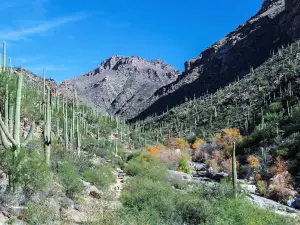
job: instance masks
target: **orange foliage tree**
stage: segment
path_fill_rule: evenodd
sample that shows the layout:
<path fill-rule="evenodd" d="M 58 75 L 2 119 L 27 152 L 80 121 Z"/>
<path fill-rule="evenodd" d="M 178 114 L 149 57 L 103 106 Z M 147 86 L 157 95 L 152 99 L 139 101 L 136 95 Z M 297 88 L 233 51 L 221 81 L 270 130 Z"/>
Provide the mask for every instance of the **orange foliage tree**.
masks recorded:
<path fill-rule="evenodd" d="M 191 147 L 193 147 L 191 148 L 195 150 L 200 148 L 201 144 L 205 143 L 205 140 L 201 138 L 197 138 L 195 142 L 193 143 Z"/>
<path fill-rule="evenodd" d="M 276 156 L 275 165 L 272 169 L 272 171 L 276 174 L 280 174 L 286 171 L 287 171 L 287 166 L 286 164 L 281 157 L 278 156 L 277 158 Z"/>
<path fill-rule="evenodd" d="M 251 167 L 255 169 L 261 166 L 260 162 L 260 158 L 257 156 L 250 155 L 247 159 L 247 160 Z"/>
<path fill-rule="evenodd" d="M 176 148 L 185 149 L 189 147 L 189 146 L 188 142 L 181 138 L 176 138 L 175 141 L 175 146 Z"/>
<path fill-rule="evenodd" d="M 225 146 L 230 146 L 234 143 L 232 142 L 240 142 L 242 139 L 242 135 L 240 134 L 240 130 L 236 128 L 228 128 L 223 130 L 223 134 L 221 136 L 217 136 L 217 141 L 220 145 Z"/>
<path fill-rule="evenodd" d="M 147 151 L 151 153 L 156 156 L 158 156 L 160 152 L 160 151 L 165 149 L 165 146 L 161 144 L 157 144 L 159 145 L 152 146 L 147 149 Z"/>

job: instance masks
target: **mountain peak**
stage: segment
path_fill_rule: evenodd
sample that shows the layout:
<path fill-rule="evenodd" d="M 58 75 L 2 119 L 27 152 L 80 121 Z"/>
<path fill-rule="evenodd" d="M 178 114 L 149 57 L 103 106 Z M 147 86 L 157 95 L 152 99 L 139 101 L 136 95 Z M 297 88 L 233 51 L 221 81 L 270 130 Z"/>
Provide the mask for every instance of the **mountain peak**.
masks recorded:
<path fill-rule="evenodd" d="M 133 65 L 147 62 L 147 60 L 141 57 L 137 56 L 123 56 L 115 55 L 117 56 L 113 56 L 107 59 L 102 62 L 99 69 L 102 70 L 117 70 L 119 66 L 124 65 Z"/>

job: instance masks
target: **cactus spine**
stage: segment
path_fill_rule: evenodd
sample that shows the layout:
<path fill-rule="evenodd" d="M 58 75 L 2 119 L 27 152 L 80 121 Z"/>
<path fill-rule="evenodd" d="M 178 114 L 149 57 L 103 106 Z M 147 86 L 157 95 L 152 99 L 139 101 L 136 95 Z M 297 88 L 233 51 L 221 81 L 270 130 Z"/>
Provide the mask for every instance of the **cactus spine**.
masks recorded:
<path fill-rule="evenodd" d="M 45 116 L 46 122 L 45 120 L 44 137 L 44 144 L 45 156 L 45 160 L 48 165 L 50 165 L 51 147 L 51 114 L 52 110 L 51 101 L 51 92 L 50 88 L 47 88 L 47 100 Z"/>

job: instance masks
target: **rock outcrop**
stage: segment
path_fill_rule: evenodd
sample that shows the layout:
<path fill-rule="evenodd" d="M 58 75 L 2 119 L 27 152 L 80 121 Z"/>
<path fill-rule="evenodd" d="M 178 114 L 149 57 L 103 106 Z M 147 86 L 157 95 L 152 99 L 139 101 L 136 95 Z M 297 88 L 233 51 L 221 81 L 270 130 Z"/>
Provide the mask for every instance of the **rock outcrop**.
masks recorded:
<path fill-rule="evenodd" d="M 176 81 L 166 86 L 161 88 L 149 99 L 151 106 L 137 116 L 132 120 L 142 119 L 153 114 L 160 114 L 170 108 L 180 104 L 189 99 L 200 96 L 207 92 L 215 92 L 218 88 L 222 87 L 235 80 L 242 77 L 249 72 L 251 67 L 256 68 L 269 58 L 270 56 L 280 48 L 287 45 L 300 38 L 300 5 L 298 0 L 265 0 L 259 12 L 224 38 L 208 48 L 197 57 L 186 62 L 184 74 L 178 77 Z"/>
<path fill-rule="evenodd" d="M 113 56 L 101 63 L 100 67 L 81 76 L 62 82 L 59 86 L 58 90 L 68 97 L 72 96 L 76 90 L 79 100 L 80 101 L 99 108 L 103 112 L 120 115 L 126 118 L 131 118 L 135 116 L 147 107 L 148 107 L 148 99 L 160 88 L 176 80 L 181 73 L 181 72 L 159 59 L 148 61 L 140 57 Z"/>

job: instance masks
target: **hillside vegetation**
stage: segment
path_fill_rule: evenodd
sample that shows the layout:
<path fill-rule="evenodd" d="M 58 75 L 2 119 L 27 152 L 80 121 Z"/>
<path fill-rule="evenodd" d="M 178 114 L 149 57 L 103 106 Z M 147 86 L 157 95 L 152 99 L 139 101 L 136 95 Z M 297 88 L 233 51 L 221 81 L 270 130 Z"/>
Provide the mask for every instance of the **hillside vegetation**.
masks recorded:
<path fill-rule="evenodd" d="M 283 216 L 254 205 L 238 187 L 236 177 L 233 176 L 233 187 L 230 182 L 231 176 L 212 186 L 202 185 L 196 182 L 187 182 L 178 177 L 170 175 L 168 170 L 190 173 L 191 169 L 188 163 L 192 157 L 197 158 L 195 151 L 205 144 L 205 140 L 201 139 L 186 141 L 180 137 L 186 136 L 186 129 L 180 128 L 177 133 L 170 129 L 170 134 L 166 129 L 166 122 L 160 122 L 143 124 L 139 123 L 127 125 L 121 118 L 100 114 L 97 110 L 78 103 L 76 93 L 70 99 L 58 94 L 48 86 L 44 76 L 43 87 L 27 80 L 21 69 L 14 71 L 4 63 L 1 67 L 0 80 L 0 100 L 1 104 L 0 135 L 1 139 L 0 184 L 0 223 L 8 224 L 132 224 L 242 224 L 295 224 L 295 218 Z M 242 138 L 237 129 L 233 135 L 229 133 L 220 136 L 218 144 L 229 151 L 228 157 L 233 157 L 232 165 L 236 164 L 235 153 L 230 155 L 232 141 L 240 142 Z M 126 172 L 125 186 L 115 186 L 121 170 Z M 214 125 L 203 137 L 207 138 L 218 128 Z M 235 175 L 237 165 L 232 167 Z M 195 124 L 201 128 L 203 124 Z M 163 138 L 167 132 L 168 138 Z M 185 127 L 190 124 L 187 120 Z"/>
<path fill-rule="evenodd" d="M 183 104 L 177 107 L 171 109 L 162 115 L 147 118 L 146 120 L 137 122 L 141 127 L 158 135 L 157 138 L 160 140 L 166 137 L 176 136 L 184 138 L 192 142 L 199 136 L 209 142 L 209 148 L 196 148 L 201 152 L 210 152 L 221 148 L 216 144 L 224 129 L 237 128 L 241 131 L 243 138 L 237 146 L 237 153 L 242 164 L 245 164 L 248 155 L 254 155 L 258 157 L 262 167 L 259 172 L 269 184 L 269 178 L 272 177 L 271 169 L 275 166 L 278 160 L 285 162 L 284 171 L 292 174 L 291 179 L 286 180 L 287 184 L 284 186 L 299 191 L 299 148 L 300 110 L 299 99 L 300 95 L 299 90 L 300 81 L 299 77 L 300 49 L 300 42 L 298 41 L 288 46 L 280 49 L 275 53 L 268 60 L 255 70 L 251 68 L 249 74 L 242 79 L 238 79 L 224 88 L 214 93 L 209 93 L 197 99 L 189 99 Z"/>

